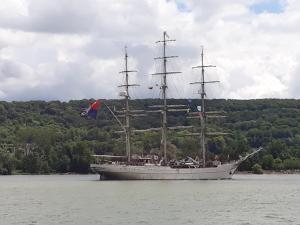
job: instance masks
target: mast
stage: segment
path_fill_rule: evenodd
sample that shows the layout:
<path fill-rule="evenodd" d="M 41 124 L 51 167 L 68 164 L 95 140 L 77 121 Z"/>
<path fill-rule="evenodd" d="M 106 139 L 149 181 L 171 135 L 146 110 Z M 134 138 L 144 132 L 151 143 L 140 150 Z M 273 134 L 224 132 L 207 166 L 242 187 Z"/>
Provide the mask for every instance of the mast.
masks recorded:
<path fill-rule="evenodd" d="M 124 127 L 125 135 L 125 140 L 126 150 L 127 160 L 130 164 L 131 160 L 131 135 L 130 116 L 131 116 L 129 104 L 130 95 L 129 94 L 129 87 L 134 86 L 139 86 L 136 84 L 129 84 L 129 73 L 134 72 L 138 72 L 134 70 L 128 70 L 128 61 L 127 46 L 125 46 L 125 55 L 124 59 L 125 63 L 125 70 L 120 72 L 125 74 L 125 84 L 118 86 L 121 87 L 125 87 L 125 93 L 123 93 L 123 95 L 125 99 L 125 111 L 124 109 L 125 123 Z"/>
<path fill-rule="evenodd" d="M 163 35 L 163 72 L 162 89 L 163 106 L 163 110 L 162 129 L 162 138 L 164 157 L 165 161 L 167 161 L 167 98 L 166 100 L 167 79 L 166 77 L 167 69 L 166 48 L 166 32 L 164 32 Z"/>
<path fill-rule="evenodd" d="M 162 134 L 163 154 L 165 162 L 167 162 L 167 129 L 168 131 L 167 122 L 167 113 L 168 109 L 167 102 L 167 87 L 168 89 L 167 82 L 167 75 L 170 74 L 176 74 L 181 72 L 168 72 L 167 69 L 167 59 L 176 57 L 178 56 L 167 56 L 166 53 L 166 48 L 167 42 L 175 41 L 177 41 L 173 39 L 169 39 L 169 37 L 166 31 L 164 31 L 163 34 L 163 40 L 158 41 L 155 43 L 162 43 L 163 45 L 163 55 L 164 56 L 155 58 L 155 59 L 159 59 L 163 60 L 163 69 L 161 73 L 156 73 L 152 75 L 158 75 L 162 76 L 162 81 L 161 85 L 162 93 L 162 98 L 163 102 L 162 109 L 162 130 L 161 128 Z"/>
<path fill-rule="evenodd" d="M 130 136 L 130 125 L 129 108 L 129 96 L 128 79 L 129 81 L 128 74 L 128 60 L 127 47 L 125 47 L 125 84 L 126 84 L 125 88 L 126 92 L 125 99 L 126 104 L 125 109 L 125 122 L 126 140 L 126 149 L 128 160 L 129 163 L 131 160 L 131 153 Z"/>
<path fill-rule="evenodd" d="M 206 165 L 206 138 L 205 134 L 206 130 L 206 120 L 205 101 L 206 94 L 205 89 L 205 84 L 210 83 L 216 83 L 220 81 L 205 81 L 205 68 L 213 67 L 217 67 L 216 66 L 210 65 L 204 65 L 204 51 L 202 46 L 201 57 L 201 65 L 199 66 L 192 67 L 193 69 L 200 68 L 201 68 L 201 80 L 202 81 L 190 83 L 193 84 L 200 84 L 201 86 L 201 90 L 200 88 L 199 93 L 201 96 L 201 104 L 200 121 L 201 125 L 200 126 L 200 136 L 201 146 L 200 150 L 202 153 L 203 167 L 207 166 Z"/>

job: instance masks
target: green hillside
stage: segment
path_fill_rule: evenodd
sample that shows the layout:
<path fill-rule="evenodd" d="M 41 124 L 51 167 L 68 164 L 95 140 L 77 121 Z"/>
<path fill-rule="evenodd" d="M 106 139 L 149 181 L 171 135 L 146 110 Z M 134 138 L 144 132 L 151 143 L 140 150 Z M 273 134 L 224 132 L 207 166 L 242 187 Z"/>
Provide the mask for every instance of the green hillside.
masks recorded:
<path fill-rule="evenodd" d="M 102 107 L 97 120 L 82 118 L 79 113 L 93 100 L 79 100 L 66 102 L 53 101 L 49 102 L 40 101 L 20 102 L 0 102 L 0 173 L 5 174 L 17 172 L 34 173 L 63 173 L 68 172 L 85 173 L 89 172 L 90 154 L 112 154 L 119 155 L 124 154 L 124 138 L 114 132 L 120 129 L 118 124 L 106 108 Z M 266 169 L 282 170 L 287 169 L 300 169 L 300 100 L 287 99 L 233 100 L 216 99 L 207 101 L 207 109 L 212 111 L 219 110 L 226 112 L 226 119 L 208 120 L 208 131 L 223 131 L 231 134 L 223 137 L 215 137 L 208 140 L 209 158 L 213 158 L 217 154 L 222 161 L 235 159 L 254 148 L 262 146 L 266 149 L 261 153 L 243 164 L 240 169 L 249 171 L 256 162 Z M 187 131 L 169 133 L 169 156 L 180 158 L 188 155 L 195 157 L 199 151 L 199 140 L 195 137 L 188 137 L 184 135 Z M 141 154 L 160 153 L 160 132 L 146 132 L 133 136 L 133 153 Z M 160 119 L 158 115 L 151 114 L 133 120 L 133 128 L 140 129 L 160 126 Z M 185 112 L 169 113 L 168 124 L 172 125 L 191 125 L 198 126 L 199 121 L 187 119 Z M 149 105 L 160 104 L 160 100 L 156 99 L 131 100 L 131 108 L 147 110 Z M 106 104 L 120 110 L 123 106 L 123 102 L 118 100 L 105 100 Z M 187 100 L 179 99 L 170 99 L 168 104 L 187 104 Z M 201 104 L 198 100 L 192 100 L 191 111 L 196 111 L 196 106 Z"/>

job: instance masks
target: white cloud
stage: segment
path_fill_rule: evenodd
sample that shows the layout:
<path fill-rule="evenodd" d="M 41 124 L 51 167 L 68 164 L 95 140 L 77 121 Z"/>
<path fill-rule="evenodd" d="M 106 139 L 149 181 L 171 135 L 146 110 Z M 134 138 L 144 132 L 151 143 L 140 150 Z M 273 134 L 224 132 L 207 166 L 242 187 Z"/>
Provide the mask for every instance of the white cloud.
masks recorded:
<path fill-rule="evenodd" d="M 191 67 L 200 64 L 201 45 L 205 47 L 205 59 L 208 64 L 214 64 L 218 68 L 207 71 L 207 79 L 220 80 L 221 84 L 208 87 L 208 96 L 218 98 L 259 98 L 272 97 L 285 98 L 300 97 L 297 84 L 298 79 L 300 47 L 298 44 L 300 36 L 298 25 L 300 21 L 299 11 L 300 3 L 295 0 L 287 0 L 281 13 L 272 13 L 264 12 L 257 15 L 250 10 L 250 6 L 265 0 L 227 0 L 205 0 L 201 1 L 191 0 L 126 0 L 122 1 L 90 0 L 2 0 L 0 7 L 0 94 L 1 100 L 57 99 L 64 100 L 86 98 L 116 98 L 119 90 L 115 87 L 122 82 L 122 76 L 118 72 L 123 70 L 123 47 L 127 44 L 130 57 L 130 68 L 140 71 L 130 79 L 143 85 L 132 90 L 133 97 L 158 97 L 159 89 L 154 85 L 160 82 L 159 78 L 150 76 L 156 69 L 153 58 L 161 53 L 153 42 L 162 38 L 162 31 L 167 30 L 171 38 L 176 38 L 177 42 L 168 47 L 169 54 L 179 55 L 179 59 L 174 59 L 169 65 L 170 70 L 182 71 L 182 74 L 169 78 L 169 97 L 196 97 L 197 88 L 189 86 L 189 82 L 199 80 L 199 71 L 192 71 Z M 155 86 L 152 92 L 146 87 Z"/>

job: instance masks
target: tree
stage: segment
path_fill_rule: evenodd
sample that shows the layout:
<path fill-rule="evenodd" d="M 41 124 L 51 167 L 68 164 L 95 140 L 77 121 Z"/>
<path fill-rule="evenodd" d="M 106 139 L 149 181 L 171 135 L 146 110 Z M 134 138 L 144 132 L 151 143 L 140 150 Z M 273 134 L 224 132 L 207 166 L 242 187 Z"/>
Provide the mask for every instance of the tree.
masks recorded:
<path fill-rule="evenodd" d="M 255 174 L 263 174 L 263 172 L 261 166 L 258 164 L 254 164 L 252 167 L 252 172 Z"/>
<path fill-rule="evenodd" d="M 212 138 L 208 141 L 208 147 L 209 151 L 215 154 L 221 154 L 225 146 L 225 142 L 224 137 L 220 136 Z"/>
<path fill-rule="evenodd" d="M 267 150 L 272 154 L 273 158 L 279 158 L 284 159 L 289 158 L 289 154 L 287 148 L 287 146 L 283 141 L 279 140 L 274 140 L 267 146 Z"/>
<path fill-rule="evenodd" d="M 283 170 L 284 168 L 284 166 L 281 159 L 280 158 L 276 158 L 274 161 L 274 164 L 273 168 L 277 171 Z"/>
<path fill-rule="evenodd" d="M 87 142 L 80 142 L 76 143 L 71 143 L 66 145 L 66 147 L 69 153 L 70 159 L 70 170 L 74 172 L 81 173 L 88 173 L 90 170 L 91 154 L 90 149 Z"/>
<path fill-rule="evenodd" d="M 300 159 L 292 158 L 290 159 L 285 159 L 283 162 L 285 170 L 286 169 L 300 169 Z"/>
<path fill-rule="evenodd" d="M 270 170 L 273 169 L 274 165 L 274 159 L 272 155 L 270 154 L 266 155 L 265 155 L 262 160 L 262 168 L 266 170 Z"/>
<path fill-rule="evenodd" d="M 34 174 L 40 173 L 41 171 L 42 162 L 38 154 L 39 153 L 30 153 L 24 157 L 23 160 L 23 170 L 26 172 Z"/>
<path fill-rule="evenodd" d="M 12 174 L 13 171 L 16 167 L 17 160 L 16 159 L 12 154 L 4 150 L 0 149 L 0 175 L 8 175 Z"/>

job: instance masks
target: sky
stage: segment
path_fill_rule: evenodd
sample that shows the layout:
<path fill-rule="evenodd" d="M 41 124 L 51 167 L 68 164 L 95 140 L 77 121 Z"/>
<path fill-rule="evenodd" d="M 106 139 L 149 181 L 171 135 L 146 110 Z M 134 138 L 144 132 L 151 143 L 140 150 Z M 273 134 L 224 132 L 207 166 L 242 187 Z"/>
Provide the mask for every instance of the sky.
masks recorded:
<path fill-rule="evenodd" d="M 182 73 L 168 76 L 168 98 L 198 98 L 198 86 L 188 84 L 200 80 L 200 70 L 191 68 L 201 63 L 201 50 L 203 45 L 205 63 L 217 66 L 206 70 L 206 81 L 219 79 L 220 83 L 207 85 L 207 98 L 244 99 L 267 98 L 300 98 L 300 0 L 121 0 L 1 0 L 0 9 L 0 101 L 57 100 L 67 101 L 74 99 L 119 98 L 120 88 L 116 87 L 124 82 L 124 76 L 118 72 L 124 70 L 124 46 L 127 46 L 129 69 L 139 71 L 130 75 L 130 82 L 141 86 L 130 88 L 131 98 L 156 98 L 160 96 L 160 77 L 150 75 L 156 72 L 161 72 L 161 62 L 153 59 L 162 53 L 161 45 L 154 43 L 162 38 L 163 32 L 167 31 L 170 38 L 177 40 L 167 45 L 167 54 L 179 56 L 168 60 L 168 71 L 178 71 Z"/>

